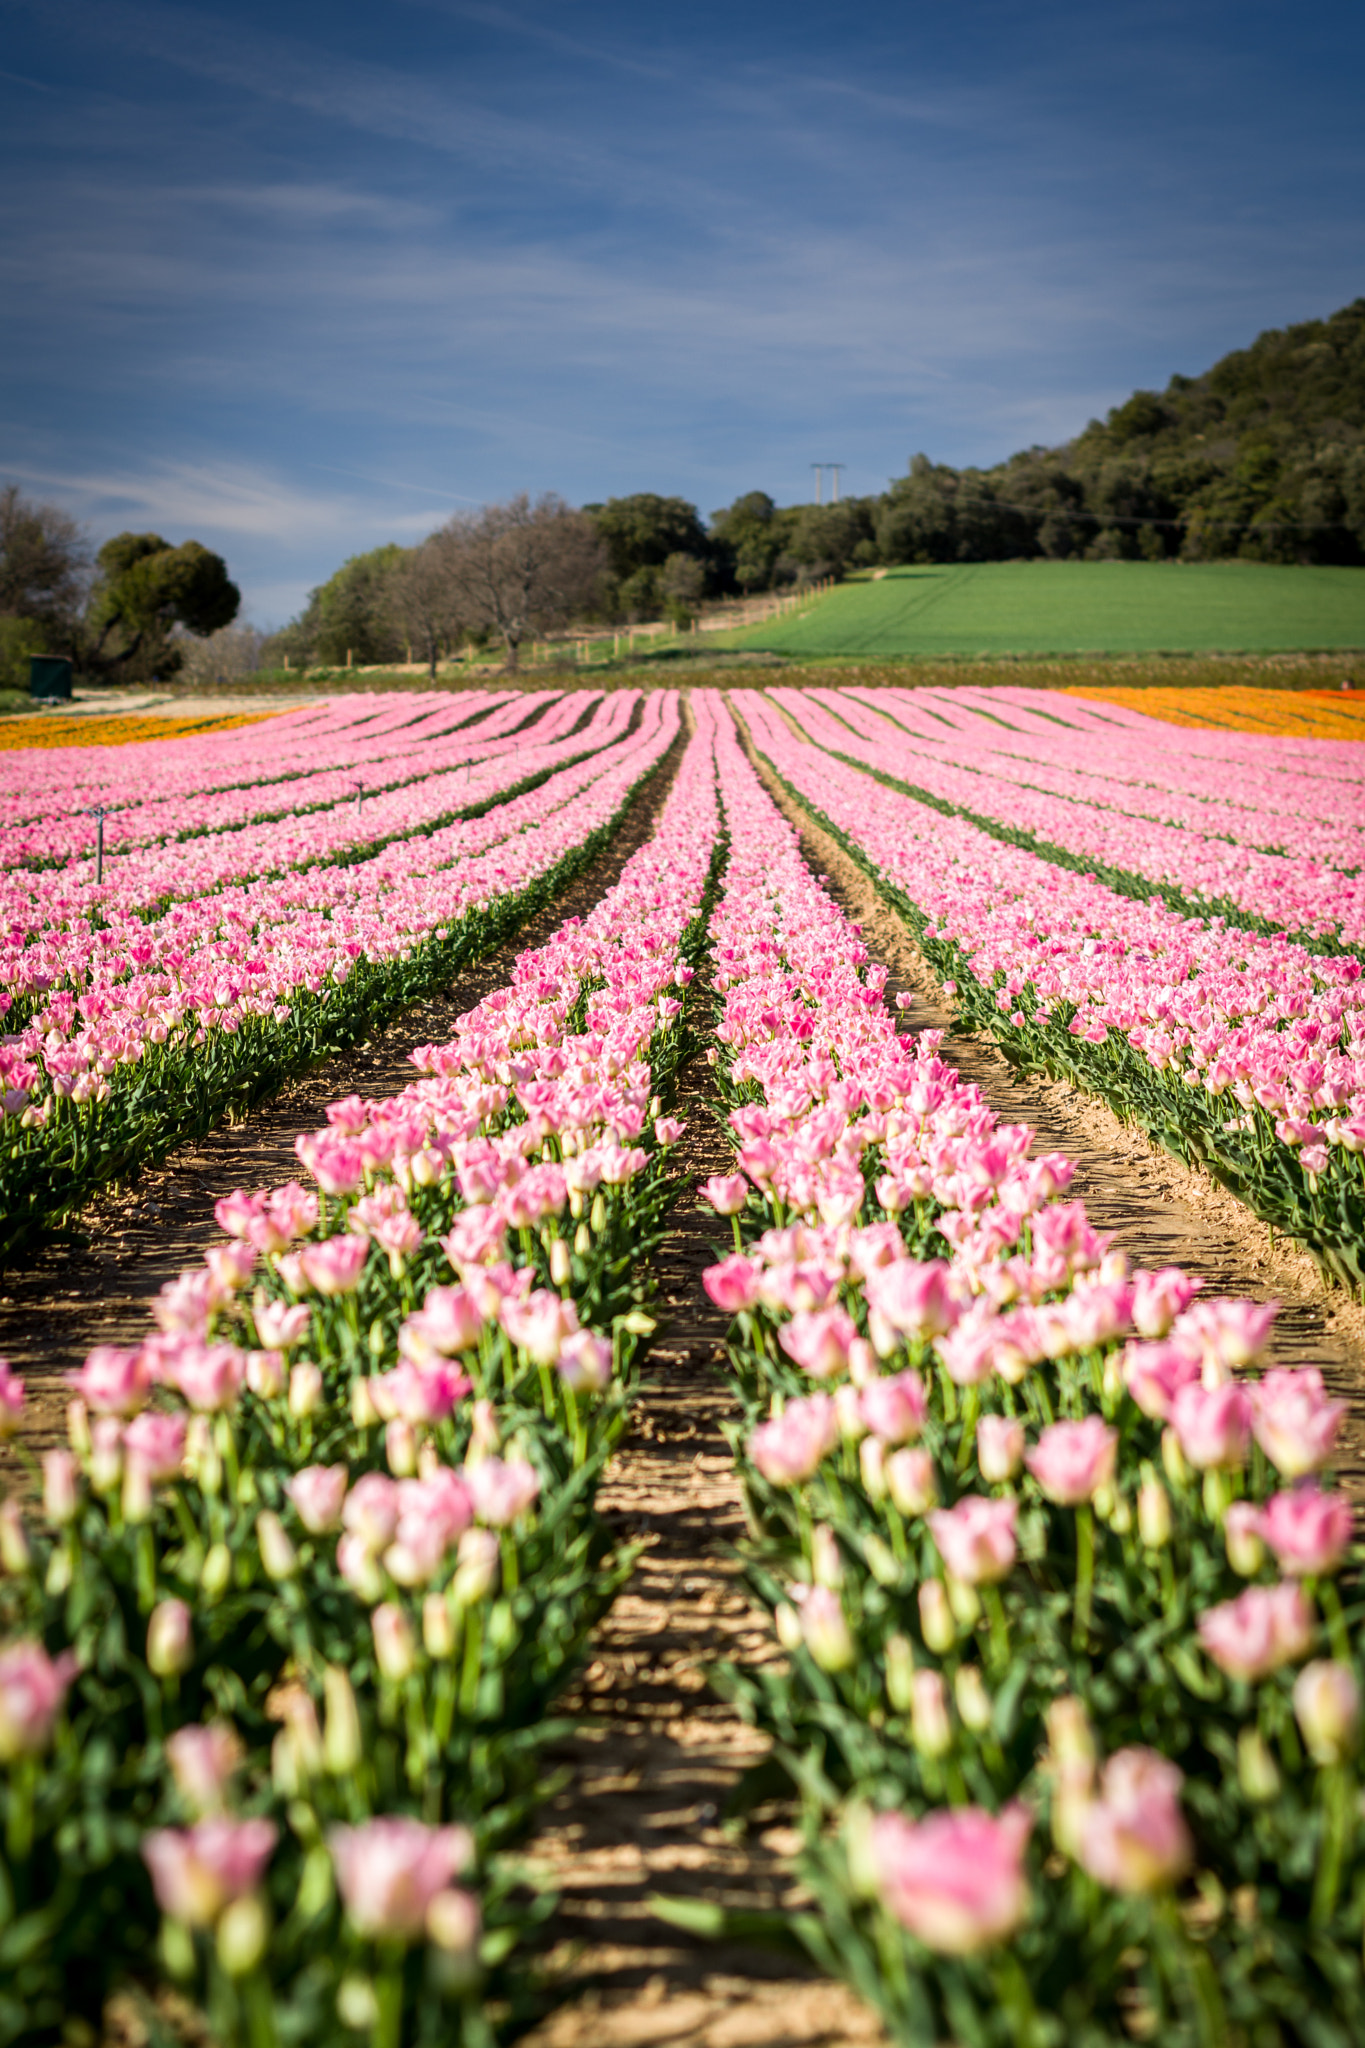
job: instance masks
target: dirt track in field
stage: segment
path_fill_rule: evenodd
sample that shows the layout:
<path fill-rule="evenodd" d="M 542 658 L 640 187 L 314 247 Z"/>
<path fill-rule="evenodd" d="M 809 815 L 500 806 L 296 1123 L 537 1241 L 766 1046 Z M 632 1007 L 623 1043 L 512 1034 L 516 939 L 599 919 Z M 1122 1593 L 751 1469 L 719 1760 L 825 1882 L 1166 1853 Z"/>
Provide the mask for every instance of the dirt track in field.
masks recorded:
<path fill-rule="evenodd" d="M 573 1781 L 548 1811 L 530 1858 L 562 1894 L 547 1961 L 569 1986 L 582 1986 L 527 2038 L 527 2048 L 845 2048 L 881 2042 L 880 2023 L 844 1988 L 821 1977 L 788 1952 L 694 1940 L 651 1914 L 651 1893 L 705 1900 L 752 1912 L 797 1902 L 781 1858 L 796 1845 L 783 1809 L 758 1807 L 745 1827 L 726 1818 L 725 1805 L 744 1771 L 763 1757 L 769 1744 L 707 1688 L 707 1666 L 719 1659 L 761 1663 L 777 1653 L 767 1627 L 738 1582 L 732 1550 L 745 1531 L 741 1493 L 720 1421 L 738 1409 L 722 1378 L 727 1318 L 712 1307 L 700 1284 L 723 1226 L 689 1199 L 687 1189 L 730 1164 L 733 1155 L 713 1115 L 709 1070 L 699 1053 L 680 1078 L 684 1191 L 656 1268 L 660 1333 L 651 1347 L 631 1431 L 608 1470 L 598 1504 L 623 1535 L 647 1545 L 633 1578 L 597 1632 L 592 1660 L 564 1706 L 582 1719 L 577 1735 L 551 1755 L 574 1769 Z M 693 993 L 698 1023 L 707 1018 L 710 998 L 699 977 Z"/>
<path fill-rule="evenodd" d="M 819 827 L 751 753 L 768 790 L 800 832 L 803 853 L 851 918 L 859 922 L 872 955 L 889 967 L 888 1004 L 900 990 L 915 996 L 904 1016 L 906 1029 L 943 1029 L 942 1056 L 975 1083 L 1002 1119 L 1034 1126 L 1037 1151 L 1063 1150 L 1078 1166 L 1069 1194 L 1081 1198 L 1095 1227 L 1113 1232 L 1116 1245 L 1142 1266 L 1180 1265 L 1203 1277 L 1210 1294 L 1278 1300 L 1281 1307 L 1267 1361 L 1277 1365 L 1316 1364 L 1334 1395 L 1352 1404 L 1342 1437 L 1341 1481 L 1358 1504 L 1365 1501 L 1365 1309 L 1322 1280 L 1310 1255 L 1278 1240 L 1272 1250 L 1266 1227 L 1206 1173 L 1190 1170 L 1112 1113 L 1105 1104 L 1063 1082 L 1020 1078 L 993 1043 L 957 1029 L 956 1015 L 908 927 L 831 835 Z"/>

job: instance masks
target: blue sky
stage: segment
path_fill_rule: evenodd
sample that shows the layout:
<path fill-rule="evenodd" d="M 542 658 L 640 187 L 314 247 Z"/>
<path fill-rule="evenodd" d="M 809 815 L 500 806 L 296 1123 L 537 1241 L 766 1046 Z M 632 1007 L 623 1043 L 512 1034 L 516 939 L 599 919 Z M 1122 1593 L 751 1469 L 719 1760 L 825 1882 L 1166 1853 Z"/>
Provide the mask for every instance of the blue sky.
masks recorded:
<path fill-rule="evenodd" d="M 527 488 L 583 501 L 644 489 L 682 493 L 707 513 L 754 487 L 787 504 L 811 496 L 811 461 L 843 461 L 845 491 L 880 490 L 918 448 L 941 460 L 989 462 L 1030 443 L 1061 441 L 1134 388 L 1198 370 L 1264 328 L 1325 313 L 1365 292 L 1365 9 L 1242 1 L 868 1 L 860 7 L 709 0 L 668 12 L 612 0 L 394 0 L 361 6 L 350 0 L 0 0 L 0 477 L 77 512 L 97 539 L 129 525 L 223 550 L 258 623 L 281 623 L 346 555 L 390 539 L 415 541 L 454 510 Z"/>

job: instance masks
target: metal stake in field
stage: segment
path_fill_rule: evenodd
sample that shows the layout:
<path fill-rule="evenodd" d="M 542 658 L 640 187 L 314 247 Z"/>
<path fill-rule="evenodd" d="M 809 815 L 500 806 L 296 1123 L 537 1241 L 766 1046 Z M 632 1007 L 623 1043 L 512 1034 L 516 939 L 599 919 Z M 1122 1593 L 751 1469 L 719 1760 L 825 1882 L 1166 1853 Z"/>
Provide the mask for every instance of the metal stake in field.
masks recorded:
<path fill-rule="evenodd" d="M 351 782 L 357 793 L 357 802 L 358 816 L 363 810 L 363 799 L 365 788 L 363 780 L 357 779 Z"/>
<path fill-rule="evenodd" d="M 102 885 L 103 875 L 104 843 L 104 821 L 107 811 L 102 804 L 87 808 L 87 813 L 96 819 L 97 833 L 97 886 Z"/>

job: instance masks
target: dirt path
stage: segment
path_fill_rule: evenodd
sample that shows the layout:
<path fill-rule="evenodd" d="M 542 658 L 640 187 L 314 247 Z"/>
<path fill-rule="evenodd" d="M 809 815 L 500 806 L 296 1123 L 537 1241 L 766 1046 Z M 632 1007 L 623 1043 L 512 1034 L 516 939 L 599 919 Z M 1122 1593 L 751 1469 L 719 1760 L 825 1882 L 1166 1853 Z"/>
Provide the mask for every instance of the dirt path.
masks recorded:
<path fill-rule="evenodd" d="M 65 1396 L 61 1373 L 78 1367 L 93 1344 L 137 1341 L 148 1329 L 148 1303 L 161 1287 L 221 1235 L 213 1217 L 213 1200 L 235 1189 L 277 1185 L 299 1175 L 293 1137 L 323 1123 L 326 1104 L 355 1091 L 373 1097 L 395 1094 L 416 1077 L 408 1056 L 414 1045 L 448 1041 L 456 1018 L 508 979 L 519 951 L 544 942 L 566 917 L 585 914 L 616 881 L 628 857 L 651 835 L 684 747 L 680 737 L 603 852 L 551 903 L 538 911 L 493 953 L 457 976 L 451 986 L 398 1012 L 374 1037 L 290 1083 L 243 1118 L 174 1153 L 161 1168 L 145 1168 L 130 1187 L 101 1192 L 82 1213 L 80 1231 L 39 1248 L 25 1268 L 6 1273 L 0 1298 L 0 1355 L 28 1380 L 29 1444 L 40 1449 L 62 1434 Z M 13 1469 L 13 1454 L 0 1451 L 0 1476 Z"/>
<path fill-rule="evenodd" d="M 707 1687 L 706 1668 L 719 1658 L 759 1662 L 776 1653 L 768 1628 L 738 1582 L 731 1551 L 744 1532 L 742 1497 L 720 1421 L 737 1408 L 722 1376 L 727 1319 L 701 1290 L 701 1272 L 713 1262 L 718 1220 L 692 1203 L 689 1189 L 733 1157 L 713 1114 L 709 1069 L 699 1054 L 681 1076 L 684 1190 L 658 1262 L 658 1313 L 668 1318 L 652 1348 L 630 1434 L 610 1467 L 598 1501 L 610 1522 L 647 1545 L 634 1576 L 597 1632 L 593 1658 L 564 1707 L 583 1718 L 578 1733 L 553 1754 L 575 1772 L 531 1848 L 531 1859 L 562 1892 L 549 1961 L 579 1990 L 527 2039 L 526 2048 L 659 2048 L 825 2048 L 881 2041 L 879 2022 L 847 1991 L 777 1950 L 694 1941 L 652 1916 L 650 1893 L 697 1898 L 754 1911 L 796 1901 L 781 1859 L 796 1845 L 782 1808 L 758 1808 L 747 1829 L 725 1818 L 725 1802 L 745 1771 L 769 1746 Z M 709 1014 L 709 994 L 698 989 L 699 1018 Z"/>
<path fill-rule="evenodd" d="M 1190 1170 L 1117 1118 L 1103 1103 L 1062 1082 L 1020 1078 L 992 1043 L 958 1030 L 955 1015 L 908 927 L 841 847 L 790 798 L 764 764 L 751 755 L 767 789 L 799 830 L 805 856 L 861 928 L 872 954 L 889 967 L 888 998 L 909 990 L 916 1000 L 905 1014 L 908 1029 L 943 1028 L 943 1056 L 981 1090 L 1001 1118 L 1034 1126 L 1039 1151 L 1061 1150 L 1078 1164 L 1070 1192 L 1082 1199 L 1095 1226 L 1114 1232 L 1116 1244 L 1144 1266 L 1180 1265 L 1203 1276 L 1210 1292 L 1281 1302 L 1270 1358 L 1278 1365 L 1315 1364 L 1336 1396 L 1351 1402 L 1352 1412 L 1343 1434 L 1342 1481 L 1358 1502 L 1365 1499 L 1365 1309 L 1323 1283 L 1309 1254 L 1280 1242 L 1271 1250 L 1267 1228 L 1206 1173 Z"/>

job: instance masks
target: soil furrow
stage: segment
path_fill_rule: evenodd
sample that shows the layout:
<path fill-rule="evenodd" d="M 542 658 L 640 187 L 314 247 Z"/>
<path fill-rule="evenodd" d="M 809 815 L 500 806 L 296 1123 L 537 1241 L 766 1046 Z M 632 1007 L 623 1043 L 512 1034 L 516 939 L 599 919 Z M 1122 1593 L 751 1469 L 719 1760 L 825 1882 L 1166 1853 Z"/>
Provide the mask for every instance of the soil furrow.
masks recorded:
<path fill-rule="evenodd" d="M 679 1148 L 684 1187 L 656 1265 L 660 1332 L 651 1348 L 629 1434 L 606 1474 L 598 1505 L 623 1536 L 645 1545 L 634 1575 L 595 1634 L 591 1663 L 563 1708 L 580 1719 L 577 1732 L 549 1758 L 573 1769 L 572 1783 L 551 1804 L 529 1858 L 561 1894 L 547 1961 L 572 1994 L 528 2039 L 527 2048 L 644 2048 L 644 2044 L 695 2044 L 695 2048 L 822 2048 L 881 2040 L 880 2023 L 846 1989 L 819 1976 L 794 1954 L 751 1944 L 697 1941 L 653 1916 L 648 1899 L 657 1893 L 750 1911 L 793 1907 L 798 1898 L 782 1859 L 796 1845 L 785 1806 L 758 1806 L 745 1824 L 726 1818 L 726 1801 L 769 1743 L 708 1688 L 707 1668 L 720 1658 L 756 1663 L 778 1654 L 764 1617 L 744 1592 L 733 1551 L 744 1534 L 743 1498 L 720 1422 L 739 1409 L 722 1376 L 727 1318 L 712 1306 L 700 1283 L 725 1227 L 694 1203 L 691 1190 L 706 1175 L 729 1168 L 733 1155 L 714 1117 L 710 1070 L 699 1052 L 680 1075 L 678 1112 L 689 1125 Z M 699 976 L 694 995 L 698 1019 L 708 1017 L 710 997 Z"/>

